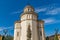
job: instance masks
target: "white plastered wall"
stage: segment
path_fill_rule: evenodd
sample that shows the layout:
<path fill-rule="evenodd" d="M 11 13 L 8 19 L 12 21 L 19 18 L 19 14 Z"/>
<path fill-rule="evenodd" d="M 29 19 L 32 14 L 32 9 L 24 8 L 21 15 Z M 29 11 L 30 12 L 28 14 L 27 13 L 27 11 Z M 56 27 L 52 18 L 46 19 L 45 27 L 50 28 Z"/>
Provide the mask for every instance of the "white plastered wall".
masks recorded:
<path fill-rule="evenodd" d="M 37 27 L 37 22 L 35 21 L 30 20 L 26 20 L 26 21 L 21 22 L 21 28 L 22 26 L 21 31 L 21 40 L 27 40 L 27 31 L 29 24 L 31 29 L 32 35 L 32 40 L 38 40 L 38 36 Z"/>
<path fill-rule="evenodd" d="M 14 35 L 14 40 L 20 40 L 20 36 L 21 28 L 20 23 L 15 23 Z"/>
<path fill-rule="evenodd" d="M 37 30 L 37 17 L 34 17 L 35 15 L 29 14 L 29 15 L 28 14 L 25 14 L 24 16 L 22 16 L 21 20 L 22 22 L 21 22 L 21 39 L 20 40 L 27 40 L 27 30 L 29 25 L 30 25 L 31 31 L 32 32 L 32 40 L 38 40 L 38 32 L 37 31 L 39 31 Z M 26 19 L 30 19 L 30 20 L 26 20 Z M 25 19 L 23 19 L 24 17 Z M 32 18 L 34 19 L 32 20 Z M 22 20 L 24 20 L 23 22 Z M 25 17 L 24 16 L 25 16 Z"/>
<path fill-rule="evenodd" d="M 44 27 L 44 23 L 40 23 L 39 21 L 39 25 L 40 29 L 39 27 L 40 31 L 39 29 L 40 33 L 40 40 L 45 40 L 45 36 Z"/>

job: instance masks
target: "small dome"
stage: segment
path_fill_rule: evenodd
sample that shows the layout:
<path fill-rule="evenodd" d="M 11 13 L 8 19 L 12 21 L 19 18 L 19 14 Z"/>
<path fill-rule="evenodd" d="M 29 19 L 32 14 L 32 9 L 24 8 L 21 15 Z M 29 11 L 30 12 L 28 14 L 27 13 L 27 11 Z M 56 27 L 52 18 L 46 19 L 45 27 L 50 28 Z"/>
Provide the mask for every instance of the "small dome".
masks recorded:
<path fill-rule="evenodd" d="M 28 5 L 24 8 L 24 13 L 29 12 L 34 12 L 34 8 L 32 6 Z"/>

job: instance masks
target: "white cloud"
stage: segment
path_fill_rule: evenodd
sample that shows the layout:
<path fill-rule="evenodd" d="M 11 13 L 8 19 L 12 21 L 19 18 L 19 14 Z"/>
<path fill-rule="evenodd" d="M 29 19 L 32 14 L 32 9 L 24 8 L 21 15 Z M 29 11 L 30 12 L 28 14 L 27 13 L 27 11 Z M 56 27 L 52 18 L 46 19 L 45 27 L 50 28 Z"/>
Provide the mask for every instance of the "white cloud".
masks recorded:
<path fill-rule="evenodd" d="M 4 29 L 0 28 L 0 32 L 1 31 Z"/>
<path fill-rule="evenodd" d="M 60 13 L 60 7 L 57 7 L 58 4 L 51 4 L 47 6 L 42 7 L 44 8 L 37 7 L 39 8 L 35 8 L 35 12 L 39 13 L 40 12 L 45 12 L 46 15 L 56 15 Z"/>
<path fill-rule="evenodd" d="M 38 12 L 43 12 L 47 10 L 47 8 L 35 8 L 35 12 L 40 13 Z"/>
<path fill-rule="evenodd" d="M 46 14 L 49 15 L 55 15 L 60 13 L 60 8 L 54 8 L 56 9 L 48 10 L 47 10 Z"/>
<path fill-rule="evenodd" d="M 14 28 L 11 26 L 9 27 L 0 27 L 0 31 L 2 31 L 6 29 L 7 30 L 12 30 Z"/>
<path fill-rule="evenodd" d="M 53 18 L 46 18 L 48 19 L 43 19 L 45 22 L 45 24 L 52 24 L 60 22 L 60 20 L 57 20 Z"/>
<path fill-rule="evenodd" d="M 35 8 L 35 12 L 37 13 L 41 12 L 45 12 L 47 16 L 48 15 L 55 15 L 59 13 L 60 13 L 60 6 L 59 8 L 54 6 L 58 5 L 56 4 L 51 4 L 51 5 L 40 8 L 40 7 Z M 23 12 L 23 10 L 17 10 L 19 11 L 15 11 L 10 14 L 17 14 Z"/>
<path fill-rule="evenodd" d="M 55 19 L 53 19 L 47 18 L 49 19 L 44 19 L 45 23 L 51 23 L 55 21 Z"/>
<path fill-rule="evenodd" d="M 20 11 L 15 11 L 10 14 L 15 14 L 22 13 L 22 10 L 18 10 Z"/>

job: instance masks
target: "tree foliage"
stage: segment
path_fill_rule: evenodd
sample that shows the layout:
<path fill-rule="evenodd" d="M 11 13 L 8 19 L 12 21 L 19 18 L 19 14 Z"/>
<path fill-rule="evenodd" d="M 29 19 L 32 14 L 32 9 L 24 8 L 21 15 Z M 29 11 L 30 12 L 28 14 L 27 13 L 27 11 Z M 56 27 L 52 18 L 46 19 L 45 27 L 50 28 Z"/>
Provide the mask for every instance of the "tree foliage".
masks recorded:
<path fill-rule="evenodd" d="M 55 32 L 54 40 L 59 40 L 58 37 L 58 29 L 56 29 Z"/>
<path fill-rule="evenodd" d="M 49 40 L 49 37 L 46 37 L 46 40 Z"/>
<path fill-rule="evenodd" d="M 7 29 L 3 30 L 4 35 L 2 36 L 2 40 L 13 40 L 13 36 L 11 36 L 7 34 L 9 32 L 6 30 Z"/>
<path fill-rule="evenodd" d="M 2 40 L 13 40 L 13 36 L 7 35 L 9 36 L 4 36 L 3 35 Z"/>

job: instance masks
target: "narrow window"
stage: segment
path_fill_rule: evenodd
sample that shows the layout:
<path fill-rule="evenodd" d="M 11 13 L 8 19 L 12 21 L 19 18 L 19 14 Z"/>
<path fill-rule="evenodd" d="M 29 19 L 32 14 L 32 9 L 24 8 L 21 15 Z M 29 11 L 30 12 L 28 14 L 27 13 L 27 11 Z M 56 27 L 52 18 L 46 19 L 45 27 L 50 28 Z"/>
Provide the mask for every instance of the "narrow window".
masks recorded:
<path fill-rule="evenodd" d="M 19 32 L 17 32 L 17 38 L 19 36 Z"/>

